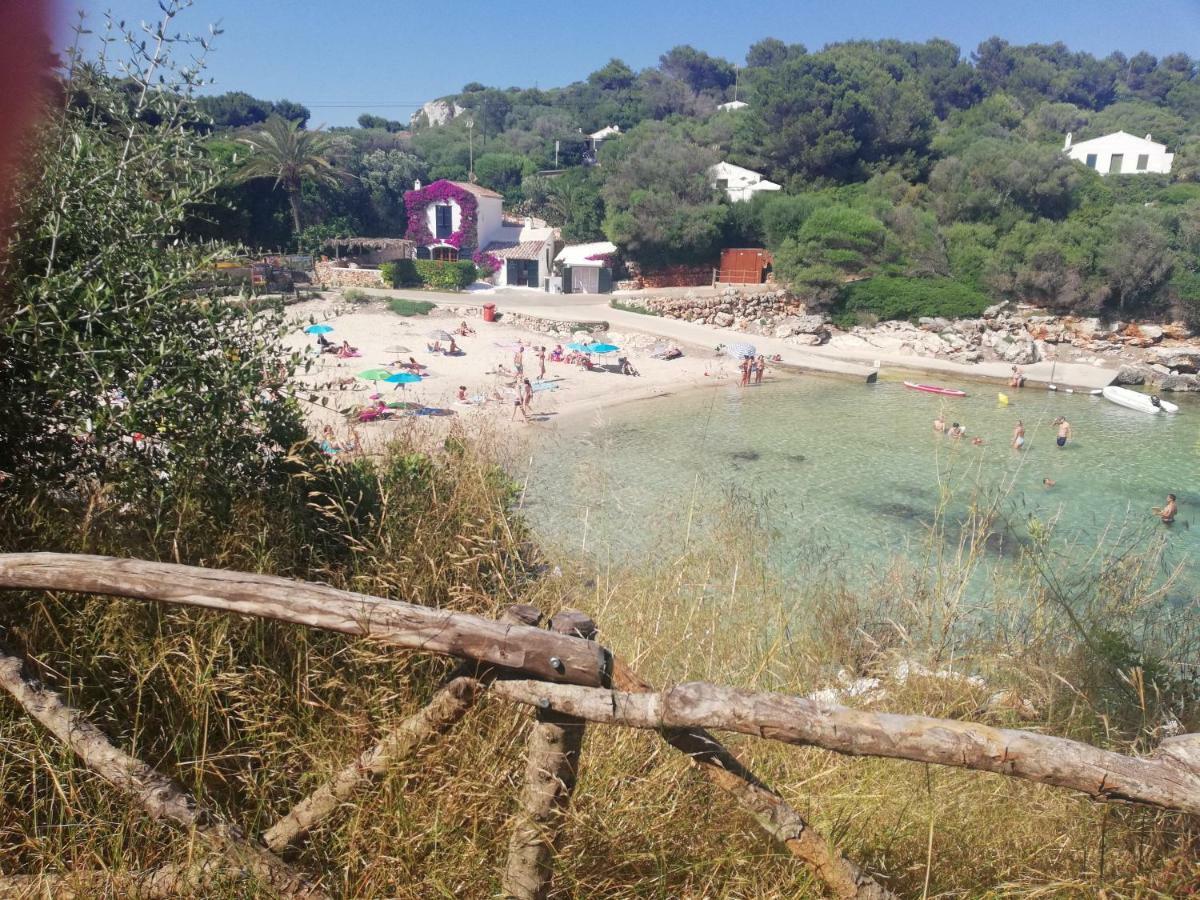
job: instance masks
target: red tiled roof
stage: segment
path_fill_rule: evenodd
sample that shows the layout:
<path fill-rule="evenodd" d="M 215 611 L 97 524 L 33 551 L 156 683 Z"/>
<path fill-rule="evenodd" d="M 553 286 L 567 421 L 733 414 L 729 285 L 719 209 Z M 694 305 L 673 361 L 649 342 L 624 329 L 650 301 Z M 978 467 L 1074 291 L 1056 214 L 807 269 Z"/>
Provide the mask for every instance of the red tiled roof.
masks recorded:
<path fill-rule="evenodd" d="M 542 241 L 508 242 L 492 242 L 484 248 L 484 252 L 492 254 L 502 259 L 536 260 L 540 258 L 546 242 Z"/>
<path fill-rule="evenodd" d="M 480 197 L 485 197 L 503 199 L 502 195 L 496 192 L 481 186 L 467 182 L 455 181 L 451 183 Z"/>

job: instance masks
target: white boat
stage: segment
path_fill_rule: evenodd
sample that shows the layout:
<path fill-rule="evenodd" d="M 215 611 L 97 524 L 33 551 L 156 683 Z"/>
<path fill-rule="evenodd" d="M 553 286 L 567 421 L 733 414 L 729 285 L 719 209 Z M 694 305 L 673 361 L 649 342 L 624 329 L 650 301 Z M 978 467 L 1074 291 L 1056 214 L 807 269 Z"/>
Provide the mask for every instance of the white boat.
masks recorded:
<path fill-rule="evenodd" d="M 1170 402 L 1124 388 L 1115 386 L 1107 386 L 1102 389 L 1102 394 L 1105 399 L 1122 406 L 1139 411 L 1151 414 L 1157 414 L 1161 412 L 1172 413 L 1178 412 L 1178 406 Z"/>

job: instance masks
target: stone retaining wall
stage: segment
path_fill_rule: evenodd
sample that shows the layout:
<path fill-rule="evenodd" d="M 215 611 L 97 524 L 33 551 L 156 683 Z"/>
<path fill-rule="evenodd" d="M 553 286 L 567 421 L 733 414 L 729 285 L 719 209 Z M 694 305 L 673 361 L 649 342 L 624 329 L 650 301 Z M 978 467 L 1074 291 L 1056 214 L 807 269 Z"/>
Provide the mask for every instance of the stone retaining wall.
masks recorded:
<path fill-rule="evenodd" d="M 588 320 L 551 319 L 510 311 L 497 311 L 497 323 L 561 339 L 569 339 L 576 331 L 583 331 L 595 335 L 606 333 L 610 329 L 607 321 Z M 462 320 L 478 320 L 482 318 L 482 306 L 438 306 L 438 312 L 450 318 Z"/>
<path fill-rule="evenodd" d="M 329 288 L 344 287 L 375 288 L 391 287 L 383 281 L 381 270 L 368 268 L 349 268 L 336 266 L 326 261 L 319 261 L 314 264 L 314 277 L 317 283 Z"/>

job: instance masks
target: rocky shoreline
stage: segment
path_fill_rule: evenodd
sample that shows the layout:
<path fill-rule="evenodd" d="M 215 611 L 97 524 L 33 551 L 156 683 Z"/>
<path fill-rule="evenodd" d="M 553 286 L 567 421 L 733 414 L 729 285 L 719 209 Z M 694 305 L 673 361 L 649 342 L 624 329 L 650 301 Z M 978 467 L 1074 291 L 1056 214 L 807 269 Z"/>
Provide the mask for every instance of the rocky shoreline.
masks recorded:
<path fill-rule="evenodd" d="M 799 346 L 815 346 L 896 353 L 968 363 L 995 361 L 1026 365 L 1045 360 L 1088 364 L 1117 369 L 1116 383 L 1130 385 L 1148 384 L 1160 391 L 1200 391 L 1200 341 L 1185 323 L 1106 322 L 1096 317 L 1059 316 L 1022 304 L 1001 304 L 988 308 L 980 318 L 963 319 L 923 318 L 916 322 L 892 321 L 856 326 L 847 331 L 834 326 L 828 316 L 782 290 L 728 288 L 716 293 L 621 298 L 622 305 L 637 307 L 655 315 L 781 339 Z"/>

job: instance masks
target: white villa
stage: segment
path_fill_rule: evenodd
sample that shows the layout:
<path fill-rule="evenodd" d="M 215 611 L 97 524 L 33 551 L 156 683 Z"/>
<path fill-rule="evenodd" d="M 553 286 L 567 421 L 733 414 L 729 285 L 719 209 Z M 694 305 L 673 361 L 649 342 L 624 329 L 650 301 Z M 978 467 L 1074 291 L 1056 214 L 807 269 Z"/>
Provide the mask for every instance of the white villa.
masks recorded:
<path fill-rule="evenodd" d="M 722 161 L 711 168 L 709 172 L 713 187 L 724 191 L 732 202 L 749 200 L 759 191 L 780 191 L 782 186 L 765 179 L 760 173 Z"/>
<path fill-rule="evenodd" d="M 495 191 L 467 182 L 441 181 L 428 186 L 424 209 L 425 243 L 417 243 L 415 253 L 418 258 L 447 261 L 470 258 L 477 249 L 498 258 L 502 263 L 495 276 L 497 286 L 517 286 L 547 290 L 556 248 L 556 231 L 543 222 L 527 217 L 522 220 L 506 217 L 503 211 L 503 196 Z M 474 199 L 475 209 L 474 243 L 468 247 L 464 242 L 462 203 L 468 203 Z M 417 181 L 412 194 L 422 193 L 422 186 Z"/>
<path fill-rule="evenodd" d="M 1073 144 L 1070 132 L 1066 137 L 1063 150 L 1070 158 L 1083 163 L 1103 175 L 1110 174 L 1170 173 L 1174 154 L 1166 152 L 1166 145 L 1152 141 L 1150 135 L 1140 138 L 1123 131 Z"/>
<path fill-rule="evenodd" d="M 717 105 L 717 109 L 723 111 L 735 111 L 746 108 L 750 105 L 745 102 L 737 99 Z"/>

